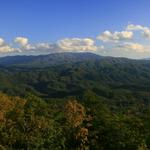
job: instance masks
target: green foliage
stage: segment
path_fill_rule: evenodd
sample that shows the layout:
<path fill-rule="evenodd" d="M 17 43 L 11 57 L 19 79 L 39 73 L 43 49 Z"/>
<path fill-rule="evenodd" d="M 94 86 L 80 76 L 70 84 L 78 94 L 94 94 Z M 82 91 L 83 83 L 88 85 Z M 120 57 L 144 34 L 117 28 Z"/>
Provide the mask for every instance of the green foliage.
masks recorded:
<path fill-rule="evenodd" d="M 87 149 L 94 150 L 136 150 L 140 149 L 148 150 L 150 145 L 149 108 L 144 111 L 138 115 L 132 114 L 121 113 L 112 111 L 108 104 L 104 103 L 104 100 L 94 94 L 93 92 L 87 91 L 82 97 L 80 102 L 74 100 L 66 101 L 66 102 L 57 100 L 49 101 L 45 101 L 37 97 L 32 95 L 28 95 L 25 99 L 21 99 L 17 97 L 11 97 L 1 93 L 0 96 L 0 104 L 3 104 L 3 109 L 0 111 L 3 116 L 0 121 L 0 138 L 1 136 L 0 145 L 0 149 L 41 149 L 46 150 L 50 149 L 59 150 L 76 150 L 78 149 L 83 150 Z M 8 103 L 4 103 L 5 100 Z"/>
<path fill-rule="evenodd" d="M 23 97 L 30 93 L 38 96 L 44 98 L 63 98 L 69 96 L 81 96 L 85 91 L 90 90 L 100 96 L 109 100 L 110 99 L 119 101 L 130 98 L 132 100 L 137 99 L 135 100 L 143 99 L 149 103 L 147 96 L 150 96 L 149 92 L 150 84 L 150 61 L 138 60 L 140 61 L 121 58 L 101 57 L 94 54 L 86 53 L 85 54 L 81 53 L 74 54 L 70 53 L 64 54 L 56 54 L 43 56 L 31 57 L 24 56 L 20 56 L 1 58 L 0 61 L 1 66 L 0 69 L 0 90 L 10 95 Z"/>
<path fill-rule="evenodd" d="M 0 93 L 0 149 L 4 150 L 8 149 L 13 150 L 50 150 L 124 150 L 146 150 L 150 149 L 150 95 L 149 91 L 150 85 L 150 61 L 139 61 L 120 58 L 103 58 L 90 54 L 82 55 L 84 54 L 73 56 L 72 54 L 60 55 L 59 56 L 55 55 L 51 56 L 25 57 L 22 59 L 18 59 L 18 57 L 13 57 L 12 61 L 6 58 L 0 60 L 0 64 L 5 66 L 0 67 L 0 90 L 6 94 Z M 55 60 L 56 58 L 61 58 L 57 63 Z"/>

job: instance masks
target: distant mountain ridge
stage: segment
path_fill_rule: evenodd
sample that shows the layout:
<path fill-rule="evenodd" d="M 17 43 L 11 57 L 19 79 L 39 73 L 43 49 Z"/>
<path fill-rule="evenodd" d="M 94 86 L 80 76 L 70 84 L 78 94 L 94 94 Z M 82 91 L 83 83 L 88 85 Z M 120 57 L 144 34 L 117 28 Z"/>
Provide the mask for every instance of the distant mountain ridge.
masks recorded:
<path fill-rule="evenodd" d="M 46 55 L 32 56 L 8 56 L 0 58 L 0 65 L 3 66 L 10 66 L 27 67 L 45 67 L 57 65 L 62 64 L 72 63 L 85 61 L 92 60 L 100 60 L 102 57 L 98 55 L 91 53 L 55 53 L 53 54 Z"/>
<path fill-rule="evenodd" d="M 150 62 L 148 59 L 134 60 L 136 59 L 130 59 L 122 57 L 118 57 L 102 56 L 92 53 L 80 53 L 67 52 L 63 53 L 56 53 L 45 55 L 40 55 L 36 56 L 32 55 L 27 56 L 25 55 L 11 56 L 1 57 L 0 60 L 0 66 L 3 67 L 12 67 L 31 68 L 42 68 L 59 65 L 65 64 L 69 64 L 91 61 L 98 61 L 110 63 L 117 63 L 121 64 L 127 63 L 146 64 Z"/>

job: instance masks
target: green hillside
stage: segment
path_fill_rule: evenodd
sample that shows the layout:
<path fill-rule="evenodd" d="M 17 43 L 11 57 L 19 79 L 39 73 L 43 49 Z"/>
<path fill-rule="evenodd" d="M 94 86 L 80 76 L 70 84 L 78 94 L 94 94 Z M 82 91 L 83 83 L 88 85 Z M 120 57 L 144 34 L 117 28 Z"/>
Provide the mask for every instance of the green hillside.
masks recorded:
<path fill-rule="evenodd" d="M 0 93 L 0 149 L 21 150 L 34 149 L 51 150 L 139 150 L 145 150 L 150 149 L 150 94 L 150 60 L 134 60 L 123 58 L 104 57 L 89 53 L 61 53 L 42 56 L 17 56 L 1 58 L 0 61 L 0 91 L 3 93 Z"/>

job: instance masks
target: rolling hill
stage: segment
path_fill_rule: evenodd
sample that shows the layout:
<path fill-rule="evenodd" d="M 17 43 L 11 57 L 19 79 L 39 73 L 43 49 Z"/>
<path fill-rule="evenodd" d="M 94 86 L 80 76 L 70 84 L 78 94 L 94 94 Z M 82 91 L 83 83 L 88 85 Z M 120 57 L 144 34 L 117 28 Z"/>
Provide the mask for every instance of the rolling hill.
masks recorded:
<path fill-rule="evenodd" d="M 134 92 L 144 92 L 148 93 L 150 89 L 150 61 L 146 60 L 135 60 L 124 58 L 103 57 L 95 54 L 89 53 L 61 53 L 57 54 L 53 54 L 40 56 L 17 56 L 5 57 L 0 59 L 0 90 L 6 93 L 13 95 L 25 95 L 28 93 L 33 93 L 36 95 L 43 97 L 56 97 L 77 96 L 81 95 L 85 90 L 90 90 L 101 96 L 106 97 L 112 97 L 109 95 L 115 95 L 119 91 L 124 90 L 123 96 L 126 92 L 135 97 Z"/>

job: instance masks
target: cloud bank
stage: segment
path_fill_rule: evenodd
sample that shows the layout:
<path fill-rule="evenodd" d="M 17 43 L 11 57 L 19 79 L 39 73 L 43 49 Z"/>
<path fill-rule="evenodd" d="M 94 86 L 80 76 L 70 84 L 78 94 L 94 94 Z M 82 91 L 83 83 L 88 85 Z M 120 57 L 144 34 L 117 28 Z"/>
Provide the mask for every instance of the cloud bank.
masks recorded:
<path fill-rule="evenodd" d="M 97 39 L 98 39 L 104 42 L 115 42 L 116 43 L 123 40 L 129 40 L 133 38 L 133 32 L 129 31 L 122 31 L 120 32 L 116 31 L 114 32 L 106 31 L 104 32 L 97 37 Z"/>
<path fill-rule="evenodd" d="M 94 40 L 93 40 L 89 38 L 82 39 L 78 38 L 73 38 L 71 39 L 68 38 L 58 41 L 58 46 L 62 49 L 68 51 L 82 51 L 80 52 L 89 51 L 95 51 L 97 50 L 97 46 L 96 48 L 95 44 Z"/>
<path fill-rule="evenodd" d="M 128 25 L 126 29 L 132 31 L 140 31 L 142 34 L 144 38 L 149 39 L 150 39 L 150 28 L 144 26 L 131 24 L 129 25 Z"/>
<path fill-rule="evenodd" d="M 119 31 L 115 31 L 107 30 L 101 33 L 93 38 L 88 37 L 82 38 L 77 37 L 71 38 L 67 38 L 61 39 L 54 43 L 46 42 L 32 43 L 28 38 L 23 36 L 19 36 L 14 38 L 11 43 L 7 43 L 3 38 L 0 38 L 0 56 L 4 54 L 5 55 L 26 54 L 30 55 L 30 54 L 34 55 L 43 54 L 53 53 L 64 52 L 92 52 L 97 53 L 103 55 L 119 56 L 123 56 L 135 58 L 139 58 L 145 56 L 149 56 L 150 58 L 150 28 L 145 26 L 140 25 L 128 24 L 123 30 Z"/>

